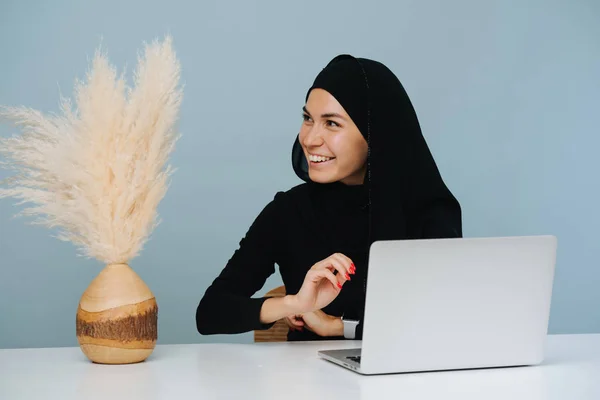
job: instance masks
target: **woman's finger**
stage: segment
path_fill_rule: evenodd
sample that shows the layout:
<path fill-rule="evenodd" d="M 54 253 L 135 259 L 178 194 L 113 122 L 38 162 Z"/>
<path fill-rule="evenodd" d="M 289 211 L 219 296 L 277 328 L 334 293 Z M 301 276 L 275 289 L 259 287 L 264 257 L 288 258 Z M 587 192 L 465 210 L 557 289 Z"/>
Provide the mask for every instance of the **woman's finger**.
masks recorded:
<path fill-rule="evenodd" d="M 331 271 L 327 269 L 316 269 L 318 270 L 309 271 L 311 281 L 315 283 L 319 283 L 323 278 L 328 279 L 334 287 L 338 289 L 338 290 L 342 288 L 343 282 L 339 282 L 335 275 Z"/>
<path fill-rule="evenodd" d="M 352 260 L 348 257 L 341 253 L 336 253 L 331 256 L 332 257 L 340 261 L 346 268 L 348 274 L 351 275 L 355 274 L 356 270 L 356 268 Z"/>
<path fill-rule="evenodd" d="M 328 265 L 334 268 L 337 273 L 336 275 L 339 282 L 342 284 L 346 281 L 351 279 L 349 272 L 350 264 L 345 265 L 345 261 L 338 257 L 330 256 L 326 261 Z"/>
<path fill-rule="evenodd" d="M 287 324 L 288 328 L 294 331 L 300 331 L 303 329 L 304 325 L 304 321 L 300 320 L 297 320 L 295 316 L 289 316 L 285 318 L 286 326 Z"/>

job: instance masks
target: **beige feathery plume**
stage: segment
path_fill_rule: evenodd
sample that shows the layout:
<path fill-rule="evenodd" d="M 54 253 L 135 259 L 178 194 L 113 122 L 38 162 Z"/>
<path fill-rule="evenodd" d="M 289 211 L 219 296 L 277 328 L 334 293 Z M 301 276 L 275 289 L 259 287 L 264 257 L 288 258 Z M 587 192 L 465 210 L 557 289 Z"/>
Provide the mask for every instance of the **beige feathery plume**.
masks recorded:
<path fill-rule="evenodd" d="M 95 258 L 106 263 L 126 263 L 138 255 L 158 222 L 157 206 L 166 193 L 173 169 L 166 163 L 180 135 L 175 131 L 183 91 L 178 86 L 180 75 L 180 65 L 173 51 L 171 37 L 167 36 L 163 42 L 155 41 L 145 45 L 144 55 L 139 55 L 134 88 L 127 87 L 123 77 L 119 77 L 102 52 L 97 51 L 85 82 L 75 81 L 75 96 L 76 110 L 72 109 L 70 100 L 61 98 L 61 115 L 46 115 L 26 107 L 0 107 L 0 116 L 22 129 L 21 135 L 0 139 L 0 155 L 6 159 L 0 166 L 16 173 L 0 183 L 0 198 L 9 197 L 19 199 L 16 205 L 27 203 L 34 204 L 16 215 L 39 216 L 33 223 L 60 229 L 58 238 L 75 244 L 85 256 Z"/>

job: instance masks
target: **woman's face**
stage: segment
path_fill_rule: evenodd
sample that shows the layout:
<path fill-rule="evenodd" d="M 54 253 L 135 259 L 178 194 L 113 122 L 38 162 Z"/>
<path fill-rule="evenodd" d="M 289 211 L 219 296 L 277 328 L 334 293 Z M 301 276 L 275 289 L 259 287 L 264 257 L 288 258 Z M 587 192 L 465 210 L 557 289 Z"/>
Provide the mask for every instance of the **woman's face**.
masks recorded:
<path fill-rule="evenodd" d="M 309 95 L 303 114 L 303 123 L 300 131 L 299 140 L 309 165 L 309 176 L 312 181 L 320 183 L 329 183 L 339 181 L 348 185 L 355 185 L 364 183 L 368 145 L 361 133 L 344 109 L 334 97 L 323 89 L 313 89 Z"/>

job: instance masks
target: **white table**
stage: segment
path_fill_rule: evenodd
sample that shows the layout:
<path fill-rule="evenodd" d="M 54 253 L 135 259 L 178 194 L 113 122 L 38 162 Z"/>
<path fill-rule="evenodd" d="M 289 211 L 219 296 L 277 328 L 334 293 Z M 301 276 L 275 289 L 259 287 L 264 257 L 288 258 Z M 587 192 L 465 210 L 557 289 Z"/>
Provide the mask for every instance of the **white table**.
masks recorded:
<path fill-rule="evenodd" d="M 548 337 L 546 361 L 541 366 L 477 370 L 436 372 L 370 376 L 362 376 L 317 358 L 316 351 L 320 349 L 357 346 L 356 342 L 347 341 L 337 342 L 228 344 L 160 345 L 146 362 L 133 365 L 106 366 L 90 363 L 78 348 L 10 349 L 0 350 L 0 400 L 25 399 L 126 399 L 131 400 L 178 399 L 345 399 L 478 399 L 536 400 L 541 399 L 600 400 L 600 334 L 594 335 L 561 335 Z"/>

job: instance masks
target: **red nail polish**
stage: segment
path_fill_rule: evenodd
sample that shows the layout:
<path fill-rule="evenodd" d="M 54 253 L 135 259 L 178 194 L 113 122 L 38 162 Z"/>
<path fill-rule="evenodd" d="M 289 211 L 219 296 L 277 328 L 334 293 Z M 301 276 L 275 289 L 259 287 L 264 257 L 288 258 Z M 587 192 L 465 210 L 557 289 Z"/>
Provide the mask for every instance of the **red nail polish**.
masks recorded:
<path fill-rule="evenodd" d="M 351 279 L 348 273 L 346 273 L 345 276 L 347 280 L 351 280 Z"/>
<path fill-rule="evenodd" d="M 338 288 L 342 289 L 342 285 L 338 282 L 337 284 Z"/>

